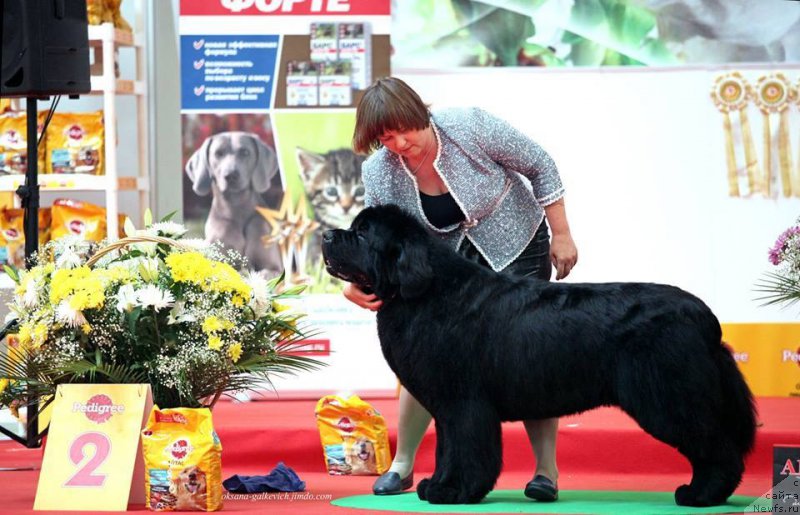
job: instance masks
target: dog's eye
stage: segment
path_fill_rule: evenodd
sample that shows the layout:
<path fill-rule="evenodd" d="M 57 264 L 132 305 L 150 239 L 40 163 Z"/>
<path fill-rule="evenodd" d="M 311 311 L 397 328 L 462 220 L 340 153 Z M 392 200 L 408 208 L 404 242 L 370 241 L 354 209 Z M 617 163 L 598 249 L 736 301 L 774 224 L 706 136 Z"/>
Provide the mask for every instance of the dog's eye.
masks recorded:
<path fill-rule="evenodd" d="M 225 150 L 221 149 L 219 149 L 215 151 L 215 155 L 217 158 L 221 158 L 225 156 L 226 154 Z"/>
<path fill-rule="evenodd" d="M 237 151 L 238 156 L 244 158 L 249 157 L 251 152 L 249 149 L 245 148 L 242 148 Z"/>

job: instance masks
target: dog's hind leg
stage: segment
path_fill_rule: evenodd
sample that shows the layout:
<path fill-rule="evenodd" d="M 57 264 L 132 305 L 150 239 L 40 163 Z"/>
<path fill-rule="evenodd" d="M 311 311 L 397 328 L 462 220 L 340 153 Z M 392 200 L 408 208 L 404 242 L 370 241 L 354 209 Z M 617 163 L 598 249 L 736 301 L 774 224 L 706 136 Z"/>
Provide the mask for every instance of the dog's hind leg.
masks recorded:
<path fill-rule="evenodd" d="M 633 360 L 618 370 L 618 404 L 649 434 L 675 448 L 689 459 L 694 473 L 691 482 L 678 488 L 674 494 L 677 505 L 692 506 L 710 506 L 724 503 L 739 484 L 744 469 L 743 454 L 729 434 L 725 419 L 721 416 L 723 395 L 718 382 L 718 376 L 712 365 L 698 355 L 694 361 L 683 365 L 682 381 L 675 381 L 676 372 L 670 370 L 670 364 L 649 359 Z"/>
<path fill-rule="evenodd" d="M 478 401 L 452 403 L 435 416 L 437 427 L 437 459 L 436 470 L 433 477 L 420 483 L 418 487 L 418 494 L 420 498 L 434 504 L 462 504 L 479 502 L 492 490 L 502 467 L 502 449 L 500 420 L 490 403 Z"/>

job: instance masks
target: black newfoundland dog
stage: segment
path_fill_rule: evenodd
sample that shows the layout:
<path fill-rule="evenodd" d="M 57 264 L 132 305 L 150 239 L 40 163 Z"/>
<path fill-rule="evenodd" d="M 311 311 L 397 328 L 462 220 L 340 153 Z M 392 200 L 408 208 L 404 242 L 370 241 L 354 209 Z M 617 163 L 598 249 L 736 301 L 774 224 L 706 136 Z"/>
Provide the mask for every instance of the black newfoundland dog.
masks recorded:
<path fill-rule="evenodd" d="M 501 422 L 559 417 L 602 406 L 618 405 L 651 435 L 675 448 L 692 462 L 692 482 L 676 489 L 675 500 L 678 505 L 703 506 L 723 504 L 741 482 L 745 456 L 754 445 L 756 418 L 752 395 L 727 348 L 722 344 L 719 320 L 701 300 L 675 287 L 648 283 L 559 284 L 499 274 L 464 259 L 427 232 L 415 219 L 392 205 L 363 209 L 348 230 L 326 231 L 322 241 L 327 270 L 334 276 L 374 291 L 384 302 L 376 317 L 383 355 L 404 386 L 435 417 L 437 440 L 435 474 L 417 485 L 419 497 L 432 503 L 478 503 L 492 490 L 502 467 Z"/>

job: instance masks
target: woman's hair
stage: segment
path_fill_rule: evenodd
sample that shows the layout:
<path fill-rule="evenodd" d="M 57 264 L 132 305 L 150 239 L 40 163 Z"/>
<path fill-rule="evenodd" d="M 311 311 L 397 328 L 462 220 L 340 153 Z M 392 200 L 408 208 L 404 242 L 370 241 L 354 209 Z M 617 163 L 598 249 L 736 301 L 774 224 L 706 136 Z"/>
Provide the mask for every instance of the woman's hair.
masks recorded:
<path fill-rule="evenodd" d="M 362 154 L 367 154 L 381 147 L 379 139 L 386 131 L 397 131 L 420 130 L 427 128 L 430 124 L 430 113 L 428 107 L 414 90 L 403 81 L 394 77 L 387 77 L 378 79 L 366 89 L 357 107 L 355 130 L 352 143 L 353 151 Z"/>

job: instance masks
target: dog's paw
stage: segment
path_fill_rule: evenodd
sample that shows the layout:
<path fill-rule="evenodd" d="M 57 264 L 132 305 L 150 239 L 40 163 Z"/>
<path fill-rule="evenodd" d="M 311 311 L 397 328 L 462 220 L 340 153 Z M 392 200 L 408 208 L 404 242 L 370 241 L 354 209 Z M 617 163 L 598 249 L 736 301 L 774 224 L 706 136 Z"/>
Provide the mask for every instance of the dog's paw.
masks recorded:
<path fill-rule="evenodd" d="M 468 494 L 460 489 L 438 483 L 432 483 L 427 486 L 426 493 L 427 501 L 432 504 L 465 504 L 470 502 Z"/>
<path fill-rule="evenodd" d="M 424 501 L 428 499 L 426 495 L 428 487 L 431 481 L 429 478 L 421 480 L 418 484 L 417 489 L 418 498 Z"/>
<path fill-rule="evenodd" d="M 692 486 L 684 484 L 676 489 L 675 494 L 675 500 L 676 504 L 681 506 L 702 507 L 711 506 L 719 503 L 713 501 L 698 493 Z"/>

